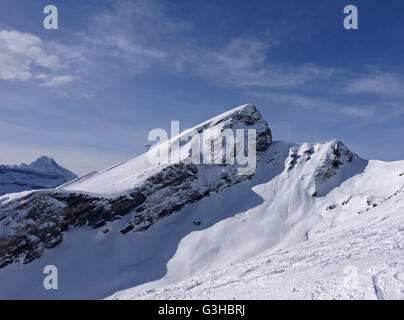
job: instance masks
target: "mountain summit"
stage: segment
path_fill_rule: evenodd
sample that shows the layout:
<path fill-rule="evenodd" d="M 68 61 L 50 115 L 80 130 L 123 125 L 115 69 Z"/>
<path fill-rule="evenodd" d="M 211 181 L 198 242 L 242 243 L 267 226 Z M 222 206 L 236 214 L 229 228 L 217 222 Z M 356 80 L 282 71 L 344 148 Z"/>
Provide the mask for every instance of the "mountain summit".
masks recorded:
<path fill-rule="evenodd" d="M 197 167 L 191 163 L 190 165 L 185 165 L 186 160 L 189 156 L 194 145 L 194 141 L 185 138 L 191 132 L 199 133 L 217 142 L 219 137 L 227 128 L 234 132 L 239 129 L 256 129 L 256 149 L 258 153 L 266 151 L 272 142 L 272 135 L 267 123 L 263 118 L 260 112 L 254 105 L 246 104 L 231 110 L 204 122 L 192 128 L 185 130 L 177 136 L 170 139 L 166 144 L 170 145 L 174 144 L 175 140 L 180 140 L 179 147 L 179 163 L 173 164 L 166 163 L 152 164 L 150 161 L 147 153 L 133 159 L 123 162 L 99 172 L 95 172 L 72 181 L 60 187 L 65 190 L 89 192 L 106 195 L 112 195 L 130 191 L 143 184 L 148 180 L 164 179 L 163 175 L 166 175 L 176 171 L 179 175 L 182 169 L 198 171 Z M 208 178 L 213 181 L 208 181 L 204 184 L 217 184 L 219 176 L 226 173 L 236 174 L 234 169 L 238 166 L 230 165 L 226 166 L 200 165 L 199 170 L 209 169 L 213 174 Z"/>
<path fill-rule="evenodd" d="M 218 137 L 226 130 L 255 129 L 257 134 L 256 170 L 247 175 L 239 175 L 237 163 L 197 164 L 187 161 L 194 140 L 184 140 L 179 145 L 180 162 L 175 164 L 163 163 L 151 164 L 145 154 L 101 171 L 82 176 L 55 189 L 0 196 L 0 298 L 103 298 L 109 296 L 120 299 L 141 297 L 156 292 L 156 296 L 162 296 L 166 285 L 175 297 L 198 287 L 199 279 L 204 282 L 205 293 L 227 298 L 232 297 L 230 292 L 221 296 L 218 288 L 214 289 L 214 274 L 227 274 L 242 278 L 244 274 L 261 275 L 253 268 L 263 265 L 269 273 L 260 279 L 262 285 L 285 272 L 292 275 L 287 281 L 304 278 L 305 274 L 295 276 L 296 270 L 308 270 L 315 265 L 351 264 L 355 263 L 372 266 L 372 250 L 361 251 L 364 245 L 355 242 L 355 233 L 368 237 L 380 258 L 393 263 L 396 256 L 402 256 L 403 247 L 400 236 L 404 227 L 404 217 L 399 214 L 404 204 L 404 161 L 390 163 L 361 159 L 339 140 L 314 143 L 293 143 L 272 140 L 272 132 L 258 109 L 252 105 L 243 105 L 182 132 L 180 138 L 192 131 Z M 61 288 L 52 292 L 42 289 L 40 276 L 46 263 L 57 266 Z M 363 226 L 370 222 L 381 229 L 374 234 L 395 234 L 384 242 L 367 234 Z M 326 245 L 335 245 L 336 256 L 318 250 Z M 301 245 L 311 249 L 302 255 L 298 249 L 289 249 Z M 313 275 L 313 286 L 305 285 L 300 287 L 314 288 L 312 294 L 316 294 L 316 279 Z M 249 261 L 265 255 L 266 261 L 256 260 L 250 266 Z M 332 240 L 338 230 L 341 245 Z M 343 273 L 343 269 L 326 269 L 335 273 Z M 386 281 L 396 281 L 391 277 L 387 271 Z M 331 295 L 339 292 L 328 286 Z M 173 137 L 167 144 L 174 143 L 178 137 Z M 311 297 L 309 292 L 300 298 Z M 245 289 L 245 298 L 251 290 Z M 211 276 L 197 277 L 203 273 Z M 26 283 L 33 283 L 28 290 Z M 180 290 L 176 285 L 185 284 Z M 209 282 L 213 288 L 205 288 Z M 357 259 L 351 263 L 350 257 Z M 372 280 L 374 273 L 368 274 Z M 245 287 L 249 281 L 241 283 Z M 131 289 L 113 294 L 127 288 Z"/>

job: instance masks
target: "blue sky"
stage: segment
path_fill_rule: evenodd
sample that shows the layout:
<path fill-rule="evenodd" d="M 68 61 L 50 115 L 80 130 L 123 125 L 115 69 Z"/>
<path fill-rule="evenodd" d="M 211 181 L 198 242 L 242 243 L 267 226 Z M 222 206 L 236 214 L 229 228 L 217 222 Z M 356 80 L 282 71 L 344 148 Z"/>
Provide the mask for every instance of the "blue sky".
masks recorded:
<path fill-rule="evenodd" d="M 403 1 L 345 0 L 231 0 L 226 1 L 200 0 L 174 1 L 145 0 L 125 1 L 90 0 L 12 1 L 0 0 L 0 163 L 30 162 L 42 154 L 53 156 L 58 162 L 80 174 L 101 168 L 144 152 L 148 132 L 154 128 L 169 128 L 171 120 L 179 120 L 181 130 L 194 125 L 238 105 L 252 103 L 258 106 L 271 127 L 275 140 L 320 141 L 338 138 L 363 157 L 390 161 L 404 159 L 404 67 L 403 63 L 404 43 Z M 43 29 L 43 7 L 48 4 L 56 5 L 59 12 L 59 30 Z M 343 29 L 344 5 L 355 4 L 359 12 L 359 31 Z"/>

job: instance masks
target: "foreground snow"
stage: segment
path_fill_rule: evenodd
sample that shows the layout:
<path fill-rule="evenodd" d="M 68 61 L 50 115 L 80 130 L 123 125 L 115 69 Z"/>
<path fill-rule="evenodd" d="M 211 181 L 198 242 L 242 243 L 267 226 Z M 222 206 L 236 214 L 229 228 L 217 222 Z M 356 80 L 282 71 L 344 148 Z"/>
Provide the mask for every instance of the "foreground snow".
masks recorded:
<path fill-rule="evenodd" d="M 299 245 L 279 250 L 271 254 L 266 254 L 243 263 L 230 265 L 208 273 L 196 275 L 184 281 L 161 287 L 157 284 L 142 286 L 116 293 L 108 299 L 404 299 L 404 196 L 401 192 L 367 215 L 360 215 L 351 221 L 351 226 L 341 226 L 320 236 L 316 236 Z"/>

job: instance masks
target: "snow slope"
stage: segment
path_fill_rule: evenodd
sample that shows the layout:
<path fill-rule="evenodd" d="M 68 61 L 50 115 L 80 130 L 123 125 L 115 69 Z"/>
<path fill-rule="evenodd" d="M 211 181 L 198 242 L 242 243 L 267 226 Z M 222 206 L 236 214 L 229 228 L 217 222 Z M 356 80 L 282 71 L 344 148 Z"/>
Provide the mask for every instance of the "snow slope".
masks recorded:
<path fill-rule="evenodd" d="M 24 265 L 16 260 L 0 269 L 0 298 L 76 299 L 101 298 L 204 298 L 316 298 L 373 297 L 370 289 L 362 289 L 361 294 L 335 290 L 345 263 L 356 264 L 358 268 L 373 267 L 371 274 L 380 296 L 395 297 L 401 277 L 402 230 L 404 175 L 404 161 L 388 163 L 361 159 L 338 140 L 319 143 L 272 142 L 271 135 L 265 134 L 271 143 L 259 153 L 256 174 L 240 179 L 231 166 L 199 165 L 195 174 L 181 167 L 147 167 L 142 156 L 103 171 L 80 178 L 57 189 L 0 197 L 0 258 L 2 241 L 11 235 L 23 236 L 22 232 L 33 222 L 26 219 L 30 204 L 36 211 L 53 214 L 61 209 L 60 218 L 70 210 L 78 200 L 102 203 L 101 207 L 88 206 L 90 211 L 80 211 L 79 221 L 85 215 L 84 224 L 70 224 L 65 231 L 56 230 L 58 245 L 41 247 L 37 257 Z M 133 190 L 142 190 L 146 195 L 141 204 L 126 214 L 105 218 L 103 209 L 121 204 L 116 197 L 123 194 L 129 202 L 139 199 L 130 195 Z M 224 123 L 228 124 L 244 110 L 244 118 L 256 113 L 251 106 L 243 106 L 196 127 L 215 130 Z M 59 290 L 47 291 L 42 286 L 44 265 L 57 265 L 59 277 Z M 134 221 L 146 213 L 153 222 L 140 229 Z M 252 123 L 263 133 L 267 132 L 259 116 Z M 188 195 L 187 190 L 193 194 L 197 190 L 204 196 L 184 202 Z M 176 209 L 164 215 L 154 214 L 170 207 Z M 101 213 L 103 218 L 100 224 L 90 218 Z M 59 215 L 46 217 L 58 224 Z M 171 170 L 181 173 L 172 179 Z M 185 156 L 189 150 L 189 144 L 184 144 Z M 237 125 L 251 123 L 243 119 Z M 134 227 L 123 234 L 128 225 Z M 39 242 L 28 242 L 32 247 Z M 368 277 L 361 273 L 364 281 Z"/>
<path fill-rule="evenodd" d="M 316 235 L 301 244 L 261 255 L 240 264 L 231 264 L 210 272 L 197 274 L 183 281 L 164 286 L 157 283 L 149 284 L 113 294 L 109 299 L 270 299 L 365 299 L 369 300 L 404 299 L 404 197 L 402 192 L 367 214 L 358 215 L 352 218 L 349 224 L 334 226 L 332 230 L 322 230 L 321 235 Z"/>
<path fill-rule="evenodd" d="M 30 164 L 24 164 L 11 166 L 5 165 L 0 165 L 0 195 L 28 190 L 51 188 L 59 186 L 73 179 L 77 178 L 77 176 L 68 170 L 60 166 L 51 158 L 43 156 Z"/>

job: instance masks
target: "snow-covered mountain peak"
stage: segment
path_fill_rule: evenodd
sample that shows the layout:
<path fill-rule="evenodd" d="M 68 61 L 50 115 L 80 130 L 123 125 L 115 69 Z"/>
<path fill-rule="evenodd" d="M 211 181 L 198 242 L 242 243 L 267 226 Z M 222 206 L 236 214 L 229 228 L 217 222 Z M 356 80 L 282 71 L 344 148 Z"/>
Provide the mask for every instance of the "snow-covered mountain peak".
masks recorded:
<path fill-rule="evenodd" d="M 53 158 L 46 156 L 42 156 L 37 159 L 28 165 L 27 164 L 23 164 L 19 167 L 23 168 L 37 170 L 35 171 L 46 173 L 55 174 L 59 175 L 63 177 L 68 181 L 69 181 L 76 178 L 77 176 L 68 170 L 60 166 Z"/>
<path fill-rule="evenodd" d="M 46 156 L 42 156 L 40 157 L 29 165 L 31 167 L 40 171 L 44 171 L 45 172 L 55 168 L 59 166 L 58 165 L 54 159 L 50 157 Z"/>
<path fill-rule="evenodd" d="M 347 148 L 341 141 L 335 139 L 321 143 L 309 143 L 297 144 L 290 148 L 289 153 L 285 161 L 286 172 L 293 175 L 290 180 L 300 180 L 305 181 L 305 188 L 310 191 L 311 195 L 319 197 L 325 195 L 337 185 L 351 176 L 360 172 L 366 166 L 367 161 L 362 159 Z"/>
<path fill-rule="evenodd" d="M 221 134 L 227 129 L 232 130 L 234 132 L 239 129 L 244 129 L 244 150 L 247 150 L 248 133 L 248 129 L 256 129 L 256 150 L 259 154 L 268 149 L 272 141 L 272 133 L 267 123 L 256 106 L 250 104 L 246 104 L 230 110 L 210 119 L 182 132 L 176 136 L 156 147 L 160 152 L 167 153 L 170 147 L 172 154 L 178 152 L 180 163 L 176 164 L 159 163 L 155 165 L 151 163 L 147 152 L 133 159 L 122 162 L 116 165 L 98 172 L 94 172 L 72 181 L 60 187 L 60 189 L 95 193 L 105 195 L 114 195 L 132 190 L 144 183 L 144 181 L 164 170 L 169 171 L 179 165 L 181 166 L 191 156 L 198 157 L 202 163 L 202 153 L 192 154 L 195 143 L 201 144 L 200 152 L 202 152 L 202 145 L 207 143 L 206 138 L 212 139 L 217 143 L 221 143 Z M 191 132 L 200 134 L 202 141 L 187 138 Z M 228 165 L 226 169 L 236 175 L 237 166 Z M 211 166 L 216 168 L 217 173 L 212 176 L 220 175 L 223 168 L 218 169 L 218 166 Z M 175 144 L 179 140 L 178 146 Z"/>
<path fill-rule="evenodd" d="M 255 105 L 251 104 L 246 104 L 239 106 L 232 109 L 214 117 L 192 128 L 197 130 L 201 128 L 206 128 L 216 126 L 218 123 L 230 120 L 233 121 L 242 123 L 246 126 L 250 126 L 255 123 L 260 123 L 265 126 L 267 126 L 266 122 L 263 118 L 259 110 Z"/>
<path fill-rule="evenodd" d="M 46 156 L 42 156 L 30 164 L 23 163 L 19 165 L 0 165 L 0 195 L 28 190 L 51 188 L 57 187 L 77 177 L 77 176 L 68 170 L 58 165 L 54 159 Z"/>

